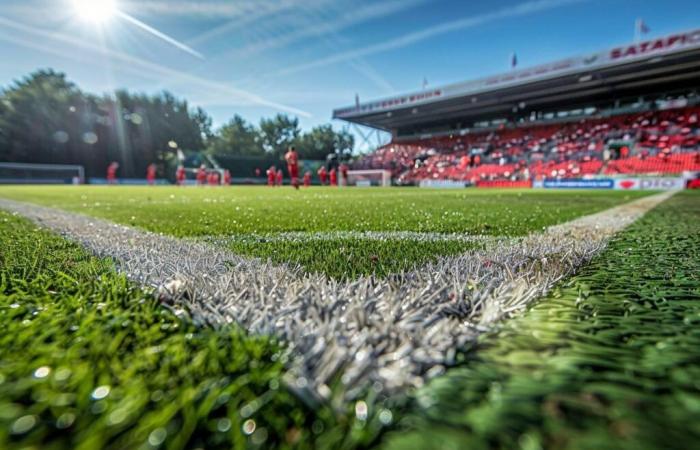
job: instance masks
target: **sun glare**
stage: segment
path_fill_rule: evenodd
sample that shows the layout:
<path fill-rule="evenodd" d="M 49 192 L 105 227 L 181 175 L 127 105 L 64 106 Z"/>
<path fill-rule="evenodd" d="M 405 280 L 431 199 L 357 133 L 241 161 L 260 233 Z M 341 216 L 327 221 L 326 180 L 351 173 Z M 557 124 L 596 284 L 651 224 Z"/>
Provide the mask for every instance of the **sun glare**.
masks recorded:
<path fill-rule="evenodd" d="M 107 21 L 113 16 L 114 16 L 117 10 L 115 0 L 72 0 L 75 9 L 79 17 L 87 22 L 100 23 Z"/>

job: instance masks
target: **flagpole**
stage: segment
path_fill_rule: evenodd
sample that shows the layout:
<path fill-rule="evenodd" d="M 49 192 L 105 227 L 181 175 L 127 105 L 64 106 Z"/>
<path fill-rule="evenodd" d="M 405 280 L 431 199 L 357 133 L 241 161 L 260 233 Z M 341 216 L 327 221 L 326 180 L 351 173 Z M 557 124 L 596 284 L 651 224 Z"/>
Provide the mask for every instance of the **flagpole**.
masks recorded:
<path fill-rule="evenodd" d="M 635 20 L 634 31 L 634 42 L 636 43 L 640 41 L 641 39 L 640 33 L 641 29 L 641 20 L 642 19 L 638 18 Z"/>

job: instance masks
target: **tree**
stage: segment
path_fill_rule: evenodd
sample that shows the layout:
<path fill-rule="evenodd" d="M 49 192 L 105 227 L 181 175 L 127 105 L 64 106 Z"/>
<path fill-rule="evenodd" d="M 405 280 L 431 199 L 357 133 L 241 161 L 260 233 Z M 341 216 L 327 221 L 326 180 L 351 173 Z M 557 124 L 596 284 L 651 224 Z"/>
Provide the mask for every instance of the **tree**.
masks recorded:
<path fill-rule="evenodd" d="M 207 142 L 213 138 L 214 134 L 212 129 L 213 123 L 212 119 L 205 110 L 198 106 L 191 115 L 193 121 L 197 124 L 200 131 L 203 139 Z"/>
<path fill-rule="evenodd" d="M 3 125 L 7 119 L 9 111 L 9 102 L 6 101 L 3 93 L 0 93 L 0 161 L 5 161 L 9 160 L 10 149 L 9 146 L 9 142 L 7 134 L 8 130 Z"/>
<path fill-rule="evenodd" d="M 166 92 L 153 96 L 120 90 L 111 95 L 98 97 L 83 92 L 63 74 L 48 69 L 31 74 L 0 93 L 0 161 L 37 163 L 78 164 L 85 166 L 88 176 L 103 176 L 109 161 L 118 161 L 121 166 L 120 175 L 126 177 L 144 177 L 147 164 L 172 162 L 176 149 L 199 151 L 206 149 L 214 155 L 231 156 L 263 157 L 281 159 L 290 146 L 296 146 L 303 159 L 324 159 L 328 153 L 350 153 L 354 145 L 353 136 L 346 132 L 335 132 L 330 125 L 319 126 L 304 134 L 300 132 L 299 119 L 281 114 L 261 121 L 258 128 L 237 115 L 217 132 L 212 132 L 212 119 L 202 108 L 191 109 L 187 102 Z"/>
<path fill-rule="evenodd" d="M 143 177 L 147 164 L 164 161 L 164 156 L 178 148 L 200 151 L 205 148 L 206 141 L 211 135 L 211 118 L 201 109 L 191 110 L 186 101 L 178 99 L 166 92 L 156 96 L 119 91 L 111 96 L 96 97 L 82 92 L 61 73 L 46 70 L 36 72 L 10 86 L 2 95 L 0 110 L 0 159 L 6 161 L 36 163 L 82 164 L 90 176 L 102 176 L 108 163 L 115 160 L 121 163 L 121 176 Z"/>
<path fill-rule="evenodd" d="M 331 125 L 322 125 L 313 128 L 310 132 L 304 134 L 298 139 L 297 144 L 299 155 L 304 159 L 325 160 L 326 156 L 331 153 L 337 153 L 341 155 L 351 152 L 354 145 L 354 137 L 345 131 L 337 132 L 333 129 Z"/>
<path fill-rule="evenodd" d="M 260 131 L 264 150 L 271 156 L 281 159 L 289 147 L 295 145 L 300 133 L 299 122 L 298 118 L 292 118 L 283 114 L 278 114 L 270 119 L 262 119 L 260 123 Z"/>
<path fill-rule="evenodd" d="M 16 83 L 3 93 L 3 110 L 0 116 L 0 127 L 5 140 L 3 159 L 16 162 L 37 162 L 56 163 L 79 160 L 79 153 L 83 146 L 80 130 L 80 122 L 89 121 L 89 114 L 92 107 L 91 100 L 82 94 L 75 85 L 67 81 L 65 75 L 49 70 L 37 72 Z"/>
<path fill-rule="evenodd" d="M 353 135 L 344 129 L 343 131 L 336 133 L 335 144 L 336 152 L 342 155 L 345 159 L 349 159 L 351 156 L 355 146 L 355 140 Z"/>
<path fill-rule="evenodd" d="M 336 134 L 330 125 L 321 125 L 313 128 L 310 132 L 306 133 L 299 138 L 297 146 L 300 157 L 304 159 L 320 160 L 324 160 L 328 154 L 336 152 Z"/>
<path fill-rule="evenodd" d="M 240 115 L 235 115 L 232 120 L 222 127 L 210 141 L 208 149 L 211 154 L 222 156 L 249 156 L 260 157 L 265 155 L 265 150 L 262 145 L 262 140 L 261 133 L 256 129 L 254 125 L 248 123 Z"/>
<path fill-rule="evenodd" d="M 211 118 L 201 109 L 191 110 L 186 101 L 178 99 L 168 92 L 164 92 L 159 95 L 150 97 L 143 94 L 132 94 L 126 91 L 118 91 L 113 98 L 107 97 L 103 101 L 107 108 L 111 110 L 110 114 L 114 127 L 110 142 L 120 151 L 114 158 L 123 163 L 124 171 L 141 177 L 149 163 L 156 162 L 162 163 L 165 159 L 165 154 L 173 152 L 178 148 L 199 151 L 205 148 L 207 136 L 211 134 Z"/>

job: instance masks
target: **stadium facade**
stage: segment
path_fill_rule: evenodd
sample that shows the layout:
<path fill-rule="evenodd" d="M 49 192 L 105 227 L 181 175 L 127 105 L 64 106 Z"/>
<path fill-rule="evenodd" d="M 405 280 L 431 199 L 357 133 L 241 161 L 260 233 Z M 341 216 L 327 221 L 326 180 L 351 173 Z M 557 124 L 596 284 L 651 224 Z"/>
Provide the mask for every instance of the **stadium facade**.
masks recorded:
<path fill-rule="evenodd" d="M 506 73 L 377 100 L 338 109 L 333 112 L 333 118 L 390 132 L 394 142 L 410 139 L 431 137 L 491 127 L 500 123 L 527 122 L 538 122 L 553 118 L 582 116 L 609 111 L 619 112 L 631 107 L 662 101 L 681 106 L 697 103 L 700 90 L 700 29 L 672 34 L 654 39 L 620 45 L 595 53 L 577 56 L 533 67 L 514 70 Z"/>

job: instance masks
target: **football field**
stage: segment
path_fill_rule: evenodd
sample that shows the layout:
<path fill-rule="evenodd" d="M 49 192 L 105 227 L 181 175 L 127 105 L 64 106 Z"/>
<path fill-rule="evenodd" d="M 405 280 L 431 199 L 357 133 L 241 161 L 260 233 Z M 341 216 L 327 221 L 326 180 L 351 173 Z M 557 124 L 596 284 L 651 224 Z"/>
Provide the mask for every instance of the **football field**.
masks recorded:
<path fill-rule="evenodd" d="M 700 436 L 700 349 L 700 196 L 695 193 L 499 190 L 348 189 L 117 187 L 0 187 L 0 341 L 0 448 L 368 448 L 461 448 L 467 441 L 475 448 L 600 448 L 613 442 L 619 448 L 660 447 L 662 440 L 683 449 Z"/>

